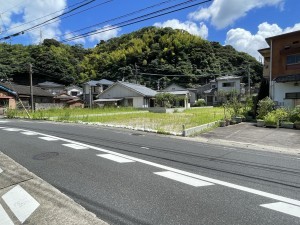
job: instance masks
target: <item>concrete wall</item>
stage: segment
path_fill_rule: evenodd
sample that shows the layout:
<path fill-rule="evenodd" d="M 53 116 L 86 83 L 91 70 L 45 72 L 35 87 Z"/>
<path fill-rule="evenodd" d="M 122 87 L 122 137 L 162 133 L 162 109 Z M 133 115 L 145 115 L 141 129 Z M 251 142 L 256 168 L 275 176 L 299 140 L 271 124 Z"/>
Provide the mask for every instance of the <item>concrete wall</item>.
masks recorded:
<path fill-rule="evenodd" d="M 280 83 L 272 82 L 273 84 L 273 91 L 274 95 L 273 100 L 278 102 L 278 105 L 281 106 L 293 108 L 293 106 L 294 108 L 296 103 L 294 99 L 285 99 L 285 93 L 287 93 L 300 92 L 300 86 L 295 86 L 293 82 L 289 83 Z"/>
<path fill-rule="evenodd" d="M 240 94 L 240 79 L 230 79 L 226 80 L 218 80 L 217 85 L 218 91 L 222 90 L 223 91 L 229 92 L 233 90 L 236 90 L 237 94 Z M 232 87 L 223 87 L 223 84 L 226 83 L 230 83 L 233 82 L 234 84 L 234 86 Z"/>
<path fill-rule="evenodd" d="M 63 103 L 35 103 L 35 110 L 47 109 L 56 108 L 64 108 L 65 106 L 65 104 Z"/>
<path fill-rule="evenodd" d="M 145 108 L 146 106 L 144 104 L 144 97 L 133 97 L 133 107 L 136 108 Z"/>

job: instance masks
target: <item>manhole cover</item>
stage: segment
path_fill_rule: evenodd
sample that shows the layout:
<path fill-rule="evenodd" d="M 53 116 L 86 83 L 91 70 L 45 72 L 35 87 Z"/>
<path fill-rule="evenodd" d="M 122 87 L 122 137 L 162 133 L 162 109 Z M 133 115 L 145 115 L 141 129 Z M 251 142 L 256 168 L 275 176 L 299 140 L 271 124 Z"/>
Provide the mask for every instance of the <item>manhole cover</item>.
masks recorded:
<path fill-rule="evenodd" d="M 57 156 L 60 154 L 57 152 L 45 152 L 47 153 L 42 153 L 34 156 L 33 159 L 36 160 L 46 160 Z"/>

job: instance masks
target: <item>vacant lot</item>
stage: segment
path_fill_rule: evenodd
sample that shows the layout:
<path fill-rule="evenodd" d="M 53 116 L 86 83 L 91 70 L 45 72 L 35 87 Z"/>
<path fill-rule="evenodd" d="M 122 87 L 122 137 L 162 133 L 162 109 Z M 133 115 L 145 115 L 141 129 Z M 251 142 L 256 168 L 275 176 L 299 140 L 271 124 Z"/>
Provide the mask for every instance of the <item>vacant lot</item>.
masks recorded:
<path fill-rule="evenodd" d="M 182 132 L 182 124 L 187 128 L 193 127 L 219 120 L 224 117 L 224 110 L 220 107 L 216 107 L 212 108 L 196 108 L 188 109 L 183 112 L 167 113 L 151 113 L 147 111 L 139 110 L 131 108 L 117 108 L 95 109 L 62 109 L 38 111 L 31 114 L 33 119 L 45 119 L 57 121 L 82 122 L 94 122 L 96 123 L 116 125 L 147 129 L 157 130 L 161 132 Z"/>

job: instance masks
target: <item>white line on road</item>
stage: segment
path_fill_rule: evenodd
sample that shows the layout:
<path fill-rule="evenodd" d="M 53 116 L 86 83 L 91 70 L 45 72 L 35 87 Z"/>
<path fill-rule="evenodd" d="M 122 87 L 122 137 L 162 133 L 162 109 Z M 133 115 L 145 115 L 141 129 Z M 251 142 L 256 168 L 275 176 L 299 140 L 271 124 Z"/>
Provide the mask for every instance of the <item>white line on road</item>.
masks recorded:
<path fill-rule="evenodd" d="M 3 171 L 0 167 L 0 173 L 4 172 Z"/>
<path fill-rule="evenodd" d="M 26 219 L 38 208 L 40 204 L 27 192 L 19 185 L 18 185 L 5 194 L 2 197 L 5 202 L 21 223 L 25 222 Z"/>
<path fill-rule="evenodd" d="M 293 205 L 282 202 L 276 202 L 278 203 L 274 203 L 259 205 L 261 206 L 270 209 L 287 214 L 300 218 L 300 207 Z"/>
<path fill-rule="evenodd" d="M 22 129 L 12 128 L 6 128 L 2 130 L 9 131 L 20 131 Z"/>
<path fill-rule="evenodd" d="M 0 120 L 0 123 L 8 123 L 10 121 L 6 121 Z"/>
<path fill-rule="evenodd" d="M 146 147 L 140 147 L 143 149 L 147 149 L 148 150 L 150 148 Z"/>
<path fill-rule="evenodd" d="M 0 206 L 0 225 L 14 225 L 13 221 L 11 220 L 7 214 L 1 204 Z"/>
<path fill-rule="evenodd" d="M 76 143 L 72 143 L 70 144 L 63 144 L 64 146 L 72 148 L 77 150 L 84 149 L 88 149 L 89 147 L 84 146 L 79 143 L 74 144 Z M 52 137 L 55 138 L 57 137 Z M 58 139 L 60 139 L 59 137 Z"/>
<path fill-rule="evenodd" d="M 214 184 L 204 181 L 200 180 L 190 177 L 180 174 L 169 171 L 164 171 L 166 172 L 157 172 L 153 173 L 173 180 L 180 182 L 196 187 L 205 186 L 214 185 Z"/>
<path fill-rule="evenodd" d="M 98 154 L 97 156 L 105 158 L 119 163 L 126 163 L 133 162 L 135 161 L 131 160 L 125 158 L 110 154 Z"/>
<path fill-rule="evenodd" d="M 48 141 L 55 141 L 59 140 L 59 139 L 51 137 L 39 137 L 39 139 L 42 139 Z"/>
<path fill-rule="evenodd" d="M 246 192 L 264 197 L 272 199 L 278 201 L 288 203 L 295 205 L 300 206 L 300 201 L 298 200 L 293 199 L 281 196 L 258 190 L 251 188 L 246 187 L 215 179 L 188 172 L 170 167 L 144 160 L 115 152 L 108 150 L 96 147 L 78 142 L 45 134 L 41 133 L 38 133 L 41 135 L 50 137 L 57 138 L 60 140 L 64 141 L 78 145 L 84 146 L 88 148 L 107 153 L 122 157 L 131 160 L 152 166 L 161 169 L 170 171 L 181 174 L 198 179 L 212 183 L 221 185 L 227 187 Z"/>
<path fill-rule="evenodd" d="M 37 133 L 33 132 L 21 132 L 22 134 L 30 136 L 37 135 L 39 135 Z"/>

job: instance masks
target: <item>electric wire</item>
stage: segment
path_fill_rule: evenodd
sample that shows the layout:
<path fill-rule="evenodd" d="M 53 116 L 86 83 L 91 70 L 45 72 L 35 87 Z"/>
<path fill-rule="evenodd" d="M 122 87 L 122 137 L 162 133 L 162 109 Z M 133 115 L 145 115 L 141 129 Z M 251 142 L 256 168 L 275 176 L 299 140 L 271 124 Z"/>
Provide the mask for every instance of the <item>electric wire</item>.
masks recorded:
<path fill-rule="evenodd" d="M 175 5 L 159 10 L 155 12 L 149 13 L 135 18 L 125 21 L 112 25 L 109 27 L 105 29 L 96 30 L 77 35 L 71 38 L 66 39 L 61 42 L 66 42 L 76 40 L 84 37 L 91 36 L 96 34 L 103 33 L 108 31 L 117 29 L 123 27 L 138 23 L 155 18 L 162 16 L 179 11 L 189 8 L 199 5 L 209 2 L 213 1 L 212 0 L 208 0 L 198 3 L 184 7 L 174 10 L 168 12 L 162 13 L 158 15 L 152 16 L 151 15 L 168 10 L 175 8 L 181 5 L 190 3 L 196 0 L 191 0 L 186 2 Z M 133 21 L 135 22 L 130 22 Z"/>

